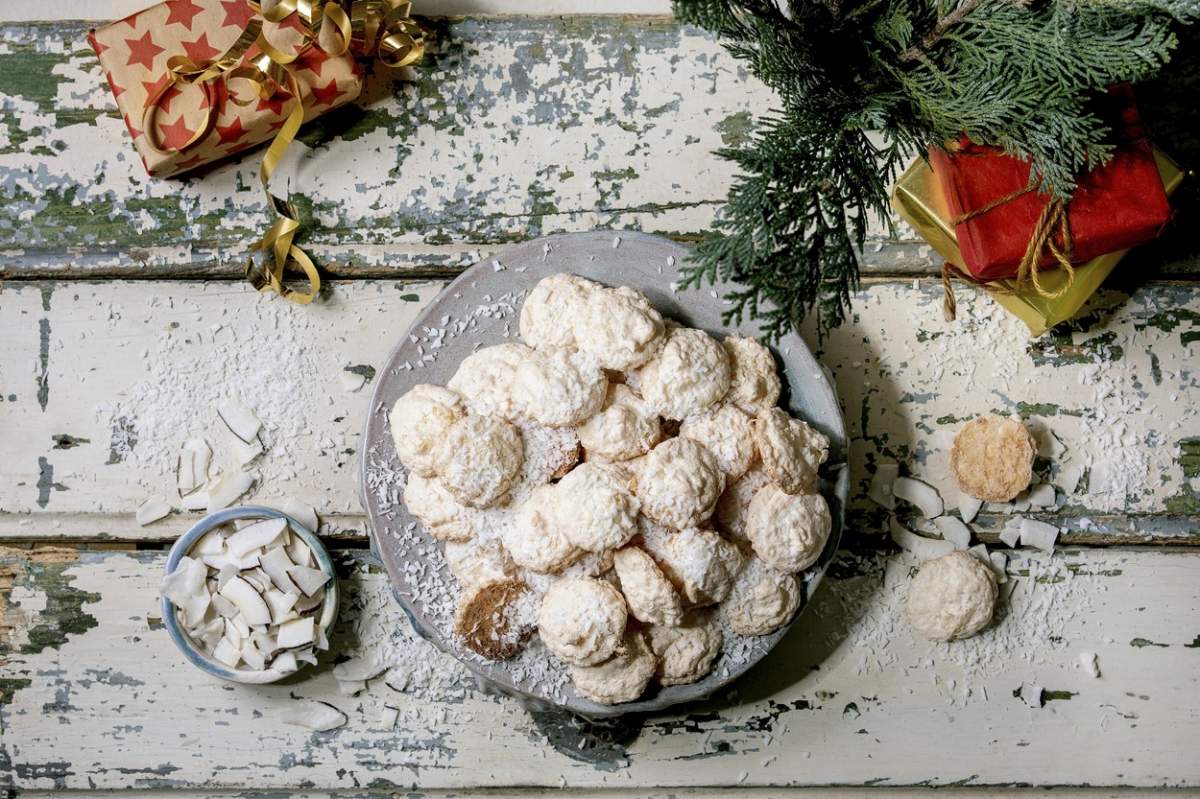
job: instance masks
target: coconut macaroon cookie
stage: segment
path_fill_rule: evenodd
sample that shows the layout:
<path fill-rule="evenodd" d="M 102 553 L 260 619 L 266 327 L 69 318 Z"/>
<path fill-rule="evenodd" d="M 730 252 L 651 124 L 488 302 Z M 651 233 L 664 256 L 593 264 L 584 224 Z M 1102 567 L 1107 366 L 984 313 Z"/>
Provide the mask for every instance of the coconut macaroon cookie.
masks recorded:
<path fill-rule="evenodd" d="M 752 467 L 739 478 L 729 483 L 719 499 L 715 509 L 714 518 L 716 527 L 732 540 L 748 542 L 745 531 L 750 504 L 759 490 L 771 482 L 770 477 L 760 463 Z"/>
<path fill-rule="evenodd" d="M 496 416 L 511 421 L 521 418 L 521 410 L 513 401 L 513 384 L 517 367 L 533 355 L 533 350 L 523 344 L 513 342 L 501 344 L 481 349 L 464 358 L 458 369 L 448 382 L 447 387 L 459 393 L 473 412 L 482 416 Z"/>
<path fill-rule="evenodd" d="M 592 552 L 598 552 L 623 546 L 637 531 L 637 521 L 640 503 L 630 490 L 630 478 L 614 466 L 583 463 L 570 472 L 557 484 L 553 497 L 562 532 L 571 543 L 580 548 Z"/>
<path fill-rule="evenodd" d="M 663 570 L 690 604 L 697 606 L 719 603 L 727 597 L 743 564 L 743 555 L 736 545 L 712 531 L 692 528 L 670 535 L 655 551 Z"/>
<path fill-rule="evenodd" d="M 802 421 L 793 418 L 781 409 L 773 408 L 762 412 L 755 419 L 755 442 L 765 469 L 772 479 L 784 491 L 790 494 L 811 492 L 817 484 L 819 466 L 829 457 L 829 439 Z"/>
<path fill-rule="evenodd" d="M 555 573 L 575 562 L 583 555 L 582 551 L 568 540 L 563 533 L 555 515 L 557 508 L 557 485 L 543 485 L 533 490 L 517 509 L 509 523 L 501 528 L 501 538 L 512 560 L 518 565 L 540 573 Z"/>
<path fill-rule="evenodd" d="M 681 420 L 705 410 L 723 398 L 729 389 L 731 372 L 729 358 L 721 344 L 701 330 L 679 327 L 672 327 L 667 330 L 665 342 L 661 349 L 640 371 L 639 380 L 642 396 L 650 406 L 667 419 Z"/>
<path fill-rule="evenodd" d="M 955 551 L 936 559 L 925 562 L 910 583 L 906 609 L 908 620 L 919 633 L 932 640 L 945 641 L 970 637 L 985 628 L 991 622 L 998 593 L 997 580 L 992 568 L 966 552 Z"/>
<path fill-rule="evenodd" d="M 1032 435 L 1019 419 L 988 415 L 975 418 L 966 424 L 955 437 L 950 454 L 950 465 L 961 490 L 970 495 L 989 502 L 1009 502 L 1028 487 L 1032 479 L 1032 468 L 1037 447 Z"/>
<path fill-rule="evenodd" d="M 694 683 L 709 673 L 722 645 L 723 636 L 716 612 L 710 609 L 696 609 L 688 612 L 680 624 L 674 626 L 652 625 L 645 630 L 650 648 L 658 659 L 655 678 L 662 686 Z"/>
<path fill-rule="evenodd" d="M 772 569 L 757 557 L 752 557 L 735 581 L 732 591 L 720 608 L 731 630 L 740 635 L 766 635 L 780 628 L 790 620 L 800 606 L 803 591 L 799 576 Z"/>
<path fill-rule="evenodd" d="M 420 519 L 434 540 L 460 542 L 470 540 L 474 533 L 474 509 L 465 506 L 435 478 L 425 477 L 417 473 L 409 474 L 402 497 L 410 513 Z"/>
<path fill-rule="evenodd" d="M 574 339 L 578 348 L 595 356 L 603 368 L 618 371 L 625 371 L 642 365 L 654 354 L 661 342 L 665 327 L 663 318 L 640 292 L 627 287 L 619 287 L 614 289 L 600 288 L 588 294 L 580 316 L 574 321 Z"/>
<path fill-rule="evenodd" d="M 587 419 L 601 409 L 606 395 L 607 381 L 595 358 L 575 350 L 556 348 L 539 350 L 516 367 L 512 388 L 514 404 L 529 417 L 545 425 L 556 427 L 576 424 Z"/>
<path fill-rule="evenodd" d="M 724 487 L 724 477 L 715 458 L 703 445 L 686 438 L 672 438 L 658 445 L 636 463 L 636 492 L 642 504 L 642 512 L 656 522 L 677 529 L 695 526 L 710 516 Z"/>
<path fill-rule="evenodd" d="M 774 407 L 778 402 L 781 390 L 781 383 L 773 357 L 768 349 L 756 339 L 746 337 L 728 336 L 721 342 L 730 360 L 732 372 L 731 385 L 725 400 L 734 404 L 750 416 L 755 416 L 760 412 Z"/>
<path fill-rule="evenodd" d="M 756 455 L 753 420 L 735 405 L 723 402 L 701 413 L 684 419 L 679 430 L 679 435 L 701 443 L 714 455 L 720 468 L 728 480 L 735 480 L 748 470 Z"/>
<path fill-rule="evenodd" d="M 659 416 L 627 385 L 619 383 L 609 383 L 603 409 L 585 422 L 577 430 L 580 443 L 589 458 L 610 461 L 622 461 L 639 456 L 649 451 L 662 438 Z"/>
<path fill-rule="evenodd" d="M 613 564 L 631 615 L 640 621 L 649 624 L 673 626 L 679 624 L 683 615 L 682 601 L 674 586 L 658 567 L 651 556 L 637 547 L 624 547 L 613 554 Z"/>
<path fill-rule="evenodd" d="M 472 415 L 459 420 L 449 430 L 435 451 L 437 472 L 446 488 L 462 503 L 479 508 L 491 507 L 504 498 L 521 470 L 523 459 L 523 445 L 521 437 L 515 427 L 500 419 Z"/>
<path fill-rule="evenodd" d="M 508 659 L 518 654 L 535 631 L 535 616 L 536 598 L 525 583 L 519 580 L 501 580 L 473 587 L 460 597 L 455 616 L 455 631 L 469 649 L 490 660 Z"/>
<path fill-rule="evenodd" d="M 543 642 L 550 651 L 569 664 L 587 666 L 598 664 L 610 658 L 616 650 L 624 634 L 628 615 L 627 605 L 620 592 L 608 582 L 589 577 L 568 577 L 557 580 L 544 595 L 538 618 L 538 631 Z"/>
<path fill-rule="evenodd" d="M 575 345 L 574 326 L 575 320 L 580 318 L 587 300 L 591 293 L 602 288 L 599 284 L 572 274 L 560 273 L 546 277 L 536 284 L 522 305 L 519 321 L 519 330 L 522 338 L 529 346 L 537 348 L 552 347 L 571 347 Z"/>
<path fill-rule="evenodd" d="M 515 565 L 504 546 L 495 538 L 483 540 L 475 540 L 464 542 L 446 542 L 443 549 L 450 573 L 466 588 L 474 588 L 488 583 L 502 581 L 512 578 L 516 569 Z"/>
<path fill-rule="evenodd" d="M 435 462 L 433 450 L 452 425 L 466 414 L 462 399 L 457 393 L 443 387 L 419 383 L 396 401 L 389 415 L 389 423 L 397 455 L 402 463 L 410 472 L 429 477 L 435 473 Z"/>
<path fill-rule="evenodd" d="M 782 572 L 793 573 L 804 570 L 817 561 L 832 529 L 832 521 L 827 503 L 820 494 L 788 494 L 772 483 L 759 491 L 752 500 L 747 517 L 746 533 L 756 555 L 768 565 Z"/>
<path fill-rule="evenodd" d="M 616 704 L 635 700 L 644 692 L 656 670 L 657 660 L 640 630 L 631 627 L 626 630 L 620 647 L 614 656 L 598 665 L 587 666 L 571 665 L 569 671 L 576 690 L 585 697 L 602 704 Z"/>

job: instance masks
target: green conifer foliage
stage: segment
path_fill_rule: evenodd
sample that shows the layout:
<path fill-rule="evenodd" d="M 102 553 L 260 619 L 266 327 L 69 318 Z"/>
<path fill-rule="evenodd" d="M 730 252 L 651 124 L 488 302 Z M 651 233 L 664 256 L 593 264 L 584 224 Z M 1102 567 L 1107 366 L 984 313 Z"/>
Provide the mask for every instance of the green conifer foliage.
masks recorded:
<path fill-rule="evenodd" d="M 775 93 L 777 105 L 760 115 L 755 135 L 744 145 L 717 151 L 740 168 L 725 208 L 683 272 L 685 286 L 725 280 L 737 284 L 726 320 L 760 319 L 768 336 L 776 338 L 814 312 L 822 332 L 843 322 L 859 278 L 858 259 L 872 215 L 888 221 L 888 188 L 912 154 L 965 135 L 1031 161 L 1039 190 L 1069 200 L 1083 167 L 1106 162 L 1113 150 L 1109 121 L 1094 111 L 1094 103 L 1112 83 L 1143 81 L 1160 71 L 1177 43 L 1174 27 L 1200 19 L 1200 0 L 736 0 L 673 0 L 677 17 L 716 33 L 726 48 Z"/>

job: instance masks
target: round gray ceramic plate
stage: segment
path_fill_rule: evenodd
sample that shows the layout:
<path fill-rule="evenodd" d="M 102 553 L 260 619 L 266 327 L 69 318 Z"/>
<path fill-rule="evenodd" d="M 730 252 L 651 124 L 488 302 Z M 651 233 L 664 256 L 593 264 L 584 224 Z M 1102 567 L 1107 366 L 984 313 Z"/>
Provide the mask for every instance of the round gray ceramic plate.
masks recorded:
<path fill-rule="evenodd" d="M 757 325 L 748 322 L 733 328 L 721 324 L 725 286 L 674 292 L 671 286 L 690 251 L 675 242 L 641 233 L 597 231 L 536 239 L 504 250 L 499 256 L 469 268 L 445 289 L 404 335 L 379 375 L 364 434 L 361 486 L 374 549 L 386 566 L 396 595 L 419 634 L 465 663 L 472 671 L 506 693 L 530 700 L 535 707 L 559 706 L 593 718 L 651 711 L 702 698 L 731 682 L 764 657 L 789 628 L 767 636 L 729 642 L 708 676 L 695 684 L 651 689 L 640 701 L 614 706 L 599 705 L 576 694 L 568 682 L 557 687 L 535 677 L 524 656 L 512 661 L 486 663 L 454 642 L 443 598 L 437 611 L 422 598 L 420 575 L 427 569 L 445 569 L 438 547 L 426 537 L 400 501 L 402 478 L 386 415 L 396 399 L 418 383 L 446 384 L 462 360 L 476 348 L 517 339 L 519 309 L 525 293 L 541 278 L 557 272 L 572 272 L 611 286 L 626 285 L 644 292 L 659 311 L 689 327 L 700 328 L 719 338 L 732 333 L 758 335 Z M 839 543 L 848 488 L 845 428 L 832 384 L 799 336 L 792 332 L 773 348 L 784 378 L 783 406 L 830 437 L 831 451 L 820 486 L 834 518 L 833 532 L 817 564 L 804 573 L 805 603 L 819 582 Z"/>

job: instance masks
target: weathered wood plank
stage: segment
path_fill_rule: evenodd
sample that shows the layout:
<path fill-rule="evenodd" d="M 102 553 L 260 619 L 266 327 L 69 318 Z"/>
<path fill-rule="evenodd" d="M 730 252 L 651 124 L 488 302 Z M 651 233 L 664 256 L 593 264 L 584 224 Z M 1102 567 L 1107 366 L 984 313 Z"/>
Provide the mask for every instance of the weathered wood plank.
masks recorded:
<path fill-rule="evenodd" d="M 1196 702 L 1200 552 L 1084 550 L 1014 557 L 1002 621 L 979 638 L 946 646 L 914 641 L 900 615 L 909 562 L 900 556 L 842 557 L 793 634 L 731 693 L 675 713 L 594 728 L 552 713 L 525 713 L 515 702 L 481 693 L 460 667 L 413 637 L 382 576 L 356 557 L 346 560 L 347 611 L 334 641 L 342 655 L 378 652 L 393 669 L 357 697 L 340 696 L 327 664 L 282 686 L 232 686 L 202 677 L 180 658 L 154 616 L 162 553 L 84 553 L 62 550 L 7 554 L 2 589 L 5 700 L 0 705 L 3 766 L 17 789 L 119 788 L 420 790 L 478 786 L 607 787 L 825 785 L 1054 785 L 1197 786 L 1200 766 L 1192 755 L 1200 721 Z M 329 701 L 350 718 L 340 730 L 315 734 L 279 723 L 283 709 L 300 700 Z M 1043 706 L 1031 708 L 1012 694 L 1023 682 L 1044 687 Z M 1080 651 L 1097 652 L 1102 676 L 1093 680 L 1078 667 Z M 398 724 L 383 730 L 378 720 L 384 703 L 398 708 Z M 1102 738 L 1104 746 L 1066 744 Z"/>
<path fill-rule="evenodd" d="M 438 50 L 402 82 L 376 74 L 358 103 L 314 122 L 302 134 L 291 184 L 307 220 L 306 243 L 330 274 L 340 276 L 445 275 L 503 243 L 546 233 L 623 226 L 693 240 L 710 226 L 731 182 L 733 167 L 711 155 L 714 149 L 744 140 L 770 96 L 712 38 L 671 21 L 651 18 L 574 17 L 469 19 L 439 22 Z M 256 239 L 268 217 L 256 176 L 261 156 L 252 152 L 188 180 L 151 180 L 143 173 L 84 34 L 84 22 L 0 26 L 0 104 L 8 111 L 0 128 L 0 276 L 51 277 L 94 275 L 138 277 L 238 276 L 249 243 Z M 864 253 L 867 270 L 890 274 L 929 273 L 941 265 L 929 248 L 902 229 L 894 241 L 880 225 Z M 1162 265 L 1163 275 L 1195 272 L 1187 258 Z"/>
<path fill-rule="evenodd" d="M 330 535 L 361 535 L 357 486 L 358 439 L 369 401 L 370 384 L 351 392 L 342 380 L 380 368 L 392 346 L 443 284 L 372 281 L 337 283 L 328 302 L 304 308 L 257 295 L 241 283 L 71 282 L 9 283 L 0 299 L 0 378 L 0 428 L 10 432 L 0 471 L 0 536 L 16 539 L 51 537 L 98 539 L 131 535 L 152 540 L 174 537 L 196 517 L 184 513 L 142 530 L 129 522 L 138 505 L 153 493 L 172 497 L 175 454 L 186 437 L 206 432 L 221 453 L 211 406 L 228 395 L 240 394 L 263 415 L 271 447 L 257 468 L 264 479 L 253 499 L 269 501 L 292 495 L 305 497 L 333 521 Z M 1197 469 L 1200 393 L 1192 369 L 1200 342 L 1200 286 L 1153 284 L 1127 295 L 1106 291 L 1070 330 L 1030 342 L 1021 325 L 985 297 L 960 291 L 961 322 L 942 321 L 937 281 L 870 282 L 857 299 L 855 318 L 823 342 L 806 335 L 836 379 L 852 438 L 853 522 L 863 529 L 882 529 L 882 516 L 864 497 L 875 462 L 892 458 L 936 485 L 950 505 L 956 498 L 944 457 L 959 420 L 990 410 L 1018 413 L 1060 439 L 1066 452 L 1041 463 L 1039 471 L 1059 487 L 1078 469 L 1081 486 L 1051 514 L 1072 532 L 1066 542 L 1195 541 L 1200 530 L 1200 473 Z M 978 529 L 992 538 L 1005 519 L 984 516 Z"/>

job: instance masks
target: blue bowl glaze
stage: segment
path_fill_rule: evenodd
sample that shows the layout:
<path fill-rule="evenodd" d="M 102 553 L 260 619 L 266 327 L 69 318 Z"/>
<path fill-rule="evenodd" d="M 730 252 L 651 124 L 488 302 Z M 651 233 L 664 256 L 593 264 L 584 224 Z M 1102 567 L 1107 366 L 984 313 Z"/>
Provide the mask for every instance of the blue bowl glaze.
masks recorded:
<path fill-rule="evenodd" d="M 238 519 L 285 518 L 292 532 L 302 538 L 313 553 L 317 567 L 332 577 L 325 587 L 325 598 L 317 627 L 327 632 L 336 617 L 338 604 L 338 591 L 336 574 L 331 556 L 318 537 L 295 519 L 277 510 L 261 506 L 240 506 L 217 511 L 206 516 L 178 538 L 169 553 L 164 572 L 168 575 L 176 569 L 182 557 L 186 555 L 200 538 L 215 528 Z M 177 619 L 176 608 L 171 601 L 162 597 L 162 620 L 173 642 L 192 664 L 211 675 L 230 681 L 249 684 L 264 684 L 274 682 L 297 672 L 281 672 L 270 668 L 262 670 L 232 669 L 208 655 L 188 636 Z"/>

